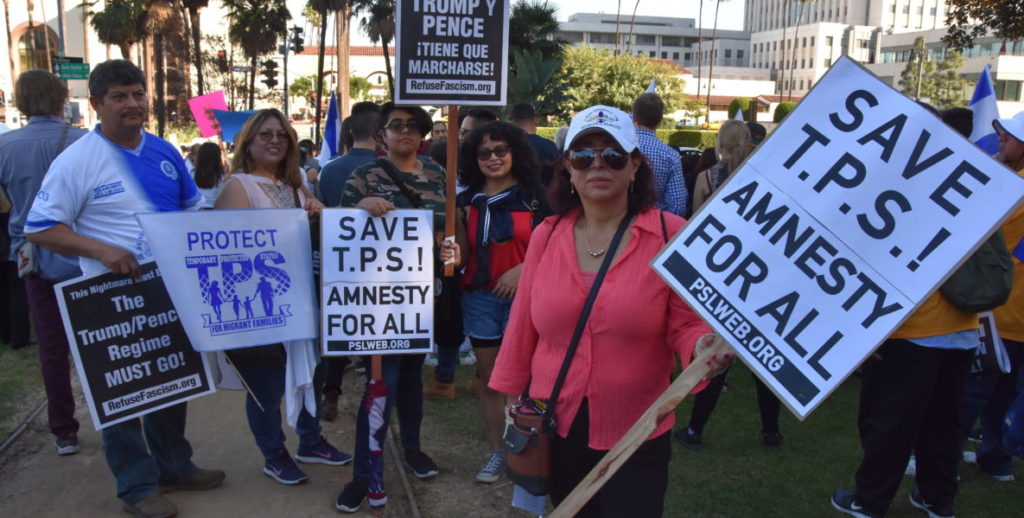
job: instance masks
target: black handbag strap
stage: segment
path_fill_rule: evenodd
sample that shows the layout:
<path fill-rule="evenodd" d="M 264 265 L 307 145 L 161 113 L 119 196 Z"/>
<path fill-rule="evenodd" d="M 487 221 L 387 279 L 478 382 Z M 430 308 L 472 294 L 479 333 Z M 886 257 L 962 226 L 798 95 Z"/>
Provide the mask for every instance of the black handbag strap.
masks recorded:
<path fill-rule="evenodd" d="M 554 429 L 554 408 L 585 327 L 600 287 L 613 259 L 613 257 L 628 226 L 632 215 L 628 212 L 619 225 L 598 271 L 587 298 L 583 306 L 563 362 L 553 388 L 546 408 L 543 415 L 544 426 L 549 429 Z"/>
<path fill-rule="evenodd" d="M 421 196 L 413 192 L 400 177 L 396 167 L 386 159 L 380 158 L 375 163 L 382 168 L 394 184 L 399 187 L 404 196 L 410 201 L 414 208 L 421 208 L 422 204 L 422 200 Z"/>

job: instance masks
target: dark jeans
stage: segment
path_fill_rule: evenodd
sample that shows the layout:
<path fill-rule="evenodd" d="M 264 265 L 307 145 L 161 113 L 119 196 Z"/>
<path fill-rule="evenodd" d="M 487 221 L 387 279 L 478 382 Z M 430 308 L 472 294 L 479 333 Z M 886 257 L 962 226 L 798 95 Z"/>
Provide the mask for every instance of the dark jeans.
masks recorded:
<path fill-rule="evenodd" d="M 285 365 L 259 365 L 236 363 L 235 367 L 253 392 L 246 397 L 246 413 L 249 426 L 256 443 L 265 459 L 269 460 L 277 456 L 284 447 L 285 437 L 282 430 L 281 403 L 285 390 Z M 296 432 L 299 437 L 300 447 L 310 447 L 316 445 L 321 439 L 321 427 L 318 419 L 303 408 L 300 412 L 296 425 Z M 254 402 L 253 393 L 258 398 L 263 410 Z"/>
<path fill-rule="evenodd" d="M 577 518 L 620 517 L 652 518 L 662 516 L 668 481 L 668 466 L 671 459 L 671 445 L 669 432 L 644 442 L 576 516 Z M 586 399 L 574 420 L 566 439 L 555 434 L 552 444 L 550 491 L 552 503 L 557 507 L 608 451 L 591 449 L 587 446 L 589 437 L 589 413 Z"/>
<path fill-rule="evenodd" d="M 401 442 L 406 455 L 421 450 L 420 439 L 420 428 L 423 415 L 422 370 L 425 354 L 410 354 L 408 355 L 390 355 L 382 357 L 382 376 L 388 389 L 388 395 L 383 417 L 385 427 L 389 425 L 392 407 L 397 406 Z M 353 475 L 353 479 L 367 480 L 370 468 L 369 433 L 369 414 L 365 406 L 361 401 L 357 417 Z M 368 383 L 371 373 L 370 360 L 368 357 L 364 359 Z"/>
<path fill-rule="evenodd" d="M 348 365 L 351 363 L 348 356 L 334 356 L 328 357 L 324 356 L 321 365 L 325 371 L 325 381 L 323 385 L 323 395 L 340 395 L 342 391 L 343 374 Z"/>
<path fill-rule="evenodd" d="M 191 461 L 193 450 L 184 435 L 187 407 L 186 403 L 182 403 L 107 427 L 102 430 L 103 446 L 107 462 L 116 480 L 118 498 L 130 503 L 137 502 L 159 491 L 159 483 L 172 484 L 197 468 Z"/>
<path fill-rule="evenodd" d="M 0 342 L 8 343 L 11 347 L 22 347 L 30 344 L 29 309 L 25 283 L 18 277 L 16 263 L 3 260 L 0 264 L 0 274 L 4 292 L 0 296 Z M 56 318 L 60 319 L 59 312 Z"/>
<path fill-rule="evenodd" d="M 1024 387 L 1024 343 L 1003 338 L 1011 366 L 1011 373 L 972 377 L 968 382 L 963 403 L 960 409 L 961 448 L 976 420 L 980 417 L 982 432 L 982 442 L 977 451 L 977 462 L 980 469 L 994 475 L 1012 475 L 1012 455 L 1001 447 L 1002 437 L 1003 419 L 1010 405 Z"/>
<path fill-rule="evenodd" d="M 869 359 L 863 364 L 858 422 L 863 453 L 863 459 L 856 473 L 856 502 L 873 513 L 884 515 L 900 485 L 911 453 L 916 455 L 916 485 L 925 501 L 939 508 L 952 507 L 958 487 L 959 433 L 957 413 L 961 403 L 973 353 L 968 350 L 945 350 L 918 346 L 906 340 L 888 339 L 877 351 L 881 359 Z"/>
<path fill-rule="evenodd" d="M 439 346 L 437 348 L 437 359 L 438 363 L 435 369 L 435 377 L 439 382 L 450 383 L 454 382 L 458 361 L 459 346 L 451 347 Z"/>
<path fill-rule="evenodd" d="M 69 345 L 60 313 L 52 282 L 32 274 L 24 279 L 30 309 L 38 340 L 40 365 L 48 403 L 48 422 L 52 433 L 58 437 L 66 437 L 77 433 L 80 424 L 75 418 L 75 401 L 70 382 L 71 370 Z"/>
<path fill-rule="evenodd" d="M 688 427 L 699 435 L 703 433 L 704 428 L 716 406 L 722 391 L 730 369 L 727 369 L 711 380 L 705 388 L 695 396 L 694 403 Z M 775 395 L 757 376 L 752 373 L 754 377 L 758 403 L 763 433 L 779 433 L 779 418 L 781 407 L 781 402 Z"/>

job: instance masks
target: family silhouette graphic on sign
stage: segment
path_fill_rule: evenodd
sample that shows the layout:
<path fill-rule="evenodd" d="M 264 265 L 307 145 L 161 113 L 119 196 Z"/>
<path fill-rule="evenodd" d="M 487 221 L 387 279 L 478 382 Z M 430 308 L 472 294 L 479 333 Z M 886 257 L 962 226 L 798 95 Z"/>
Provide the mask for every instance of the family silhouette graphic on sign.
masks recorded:
<path fill-rule="evenodd" d="M 291 280 L 286 271 L 271 265 L 284 263 L 284 259 L 278 252 L 266 251 L 258 254 L 251 260 L 243 254 L 232 254 L 191 262 L 197 274 L 203 302 L 211 308 L 212 313 L 203 313 L 204 326 L 214 336 L 284 326 L 287 318 L 291 316 L 289 303 L 275 306 L 275 300 L 289 291 Z M 253 308 L 254 301 L 258 301 L 263 314 L 257 315 Z M 229 305 L 234 318 L 224 318 L 233 316 L 224 314 L 224 305 Z M 210 276 L 219 270 L 221 280 L 212 280 Z"/>

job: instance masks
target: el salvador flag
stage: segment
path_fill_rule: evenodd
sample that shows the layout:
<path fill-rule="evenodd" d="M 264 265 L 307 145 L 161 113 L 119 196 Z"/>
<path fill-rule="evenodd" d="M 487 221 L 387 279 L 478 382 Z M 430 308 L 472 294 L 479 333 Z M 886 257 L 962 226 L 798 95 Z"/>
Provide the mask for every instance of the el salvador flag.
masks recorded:
<path fill-rule="evenodd" d="M 332 92 L 329 103 L 321 148 L 318 159 L 321 169 L 331 159 L 335 157 L 338 153 L 338 144 L 340 133 L 340 123 L 337 106 L 335 92 Z"/>
<path fill-rule="evenodd" d="M 999 119 L 998 107 L 996 100 L 993 82 L 990 73 L 990 65 L 985 65 L 970 102 L 969 107 L 973 112 L 973 130 L 969 140 L 991 155 L 995 155 L 998 150 L 998 136 L 993 126 L 993 121 Z"/>

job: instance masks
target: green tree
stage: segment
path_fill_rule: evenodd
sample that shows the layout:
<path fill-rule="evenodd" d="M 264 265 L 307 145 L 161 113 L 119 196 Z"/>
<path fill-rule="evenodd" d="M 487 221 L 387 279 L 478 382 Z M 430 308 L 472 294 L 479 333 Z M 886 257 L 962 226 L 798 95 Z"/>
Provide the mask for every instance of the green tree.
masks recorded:
<path fill-rule="evenodd" d="M 142 41 L 146 36 L 146 24 L 148 13 L 148 6 L 146 0 L 108 0 L 104 9 L 92 15 L 91 24 L 101 43 L 118 47 L 124 59 L 131 59 L 130 51 L 132 46 Z"/>
<path fill-rule="evenodd" d="M 316 83 L 316 102 L 314 102 L 315 125 L 314 132 L 318 140 L 320 133 L 321 109 L 322 103 L 319 101 L 323 98 L 323 82 L 326 41 L 326 32 L 330 13 L 339 11 L 344 4 L 348 3 L 347 0 L 310 0 L 307 5 L 307 9 L 311 9 L 318 17 L 320 35 L 318 49 L 317 76 L 322 79 Z"/>
<path fill-rule="evenodd" d="M 938 109 L 943 110 L 956 107 L 966 107 L 966 93 L 968 86 L 968 81 L 961 76 L 959 71 L 963 66 L 965 61 L 960 52 L 955 50 L 947 50 L 946 55 L 937 65 L 933 79 L 935 86 L 935 93 L 931 103 Z"/>
<path fill-rule="evenodd" d="M 738 110 L 743 110 L 744 120 L 751 119 L 751 109 L 752 99 L 748 97 L 738 97 L 731 101 L 727 108 L 728 117 L 731 119 L 735 116 Z"/>
<path fill-rule="evenodd" d="M 190 24 L 190 36 L 192 44 L 192 55 L 197 76 L 197 81 L 198 95 L 204 95 L 205 91 L 204 78 L 202 62 L 202 53 L 200 45 L 201 30 L 200 27 L 200 9 L 206 8 L 209 4 L 209 0 L 181 0 L 183 6 L 188 12 Z"/>
<path fill-rule="evenodd" d="M 786 101 L 778 104 L 773 114 L 773 122 L 777 123 L 781 123 L 786 116 L 795 109 L 797 103 L 790 101 Z"/>
<path fill-rule="evenodd" d="M 558 7 L 549 0 L 516 0 L 511 9 L 509 24 L 509 49 L 518 49 L 525 53 L 539 51 L 545 60 L 560 58 L 568 42 L 563 39 L 557 37 L 560 26 L 556 18 Z"/>
<path fill-rule="evenodd" d="M 1024 3 L 1019 0 L 946 0 L 946 5 L 949 10 L 947 17 L 948 32 L 943 41 L 951 48 L 964 49 L 972 46 L 975 38 L 990 34 L 1004 41 L 1015 41 L 1024 39 Z"/>
<path fill-rule="evenodd" d="M 540 115 L 547 115 L 551 113 L 552 103 L 556 103 L 560 97 L 561 89 L 556 90 L 549 88 L 556 72 L 563 63 L 561 59 L 544 59 L 541 50 L 526 51 L 516 48 L 511 48 L 512 63 L 508 86 L 508 108 L 518 103 L 531 103 Z"/>
<path fill-rule="evenodd" d="M 614 56 L 607 50 L 598 51 L 590 47 L 573 48 L 569 47 L 565 49 L 563 66 L 557 72 L 555 80 L 566 96 L 555 107 L 554 113 L 568 114 L 596 104 L 603 104 L 628 110 L 637 96 L 642 93 L 652 78 L 656 79 L 659 93 L 664 102 L 666 113 L 689 108 L 682 93 L 684 82 L 679 77 L 678 70 L 672 65 L 660 63 L 644 58 L 623 55 Z"/>
<path fill-rule="evenodd" d="M 255 78 L 259 57 L 276 51 L 278 43 L 287 35 L 287 22 L 291 18 L 285 0 L 223 0 L 223 5 L 228 11 L 230 22 L 228 34 L 231 41 L 239 44 L 243 53 L 250 61 L 250 72 L 248 109 L 253 109 L 255 102 Z"/>
<path fill-rule="evenodd" d="M 369 100 L 369 94 L 372 88 L 372 84 L 366 78 L 359 76 L 350 76 L 349 81 L 349 87 L 352 99 L 358 101 Z"/>
<path fill-rule="evenodd" d="M 910 57 L 904 70 L 901 74 L 899 83 L 901 92 L 905 95 L 914 99 L 931 98 L 935 95 L 935 85 L 932 77 L 935 70 L 935 63 L 928 58 L 924 37 L 916 37 Z"/>
<path fill-rule="evenodd" d="M 361 20 L 361 27 L 364 32 L 373 42 L 380 43 L 383 53 L 388 81 L 388 98 L 394 98 L 394 82 L 388 45 L 394 37 L 395 27 L 394 18 L 395 0 L 369 0 L 368 3 L 359 5 L 358 8 L 367 16 Z"/>

